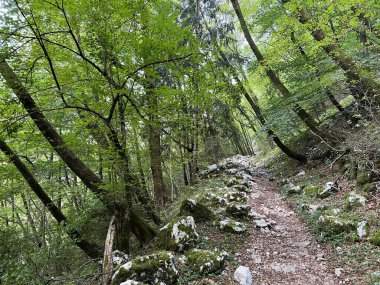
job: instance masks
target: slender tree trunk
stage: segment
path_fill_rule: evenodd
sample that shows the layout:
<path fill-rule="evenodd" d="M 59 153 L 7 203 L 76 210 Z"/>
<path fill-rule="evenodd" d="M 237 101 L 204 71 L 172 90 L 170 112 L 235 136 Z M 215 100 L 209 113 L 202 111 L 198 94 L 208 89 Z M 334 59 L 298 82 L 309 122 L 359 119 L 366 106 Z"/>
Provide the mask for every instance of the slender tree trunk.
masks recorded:
<path fill-rule="evenodd" d="M 69 226 L 67 219 L 46 193 L 23 162 L 19 158 L 9 146 L 5 142 L 0 140 L 0 149 L 10 160 L 14 164 L 18 170 L 22 175 L 32 190 L 56 220 L 60 224 L 65 228 L 66 232 L 79 248 L 83 250 L 89 257 L 94 258 L 98 258 L 101 254 L 101 250 L 97 245 L 90 243 L 82 238 L 79 232 Z"/>
<path fill-rule="evenodd" d="M 249 31 L 239 5 L 238 0 L 230 0 L 232 4 L 236 14 L 238 18 L 245 37 L 251 49 L 255 55 L 261 66 L 263 66 L 267 75 L 272 83 L 284 98 L 291 98 L 292 96 L 291 92 L 287 88 L 271 68 L 265 61 L 263 56 L 254 42 Z M 326 137 L 326 134 L 320 130 L 317 126 L 317 124 L 311 116 L 299 105 L 295 103 L 293 110 L 300 118 L 310 129 L 312 131 L 322 137 Z"/>
<path fill-rule="evenodd" d="M 153 182 L 154 194 L 156 202 L 161 206 L 167 202 L 167 196 L 166 189 L 163 177 L 162 166 L 161 133 L 160 129 L 160 124 L 159 119 L 157 115 L 158 107 L 158 98 L 153 85 L 151 81 L 154 80 L 151 78 L 146 78 L 148 82 L 147 81 L 146 88 L 147 99 L 149 110 L 149 133 L 148 138 L 150 159 Z"/>
<path fill-rule="evenodd" d="M 322 47 L 327 54 L 336 62 L 345 73 L 349 87 L 352 93 L 356 99 L 359 103 L 362 98 L 367 95 L 370 99 L 374 97 L 379 91 L 376 83 L 362 77 L 359 72 L 360 71 L 357 65 L 351 58 L 347 57 L 337 44 L 333 42 L 327 41 L 326 43 L 326 34 L 321 28 L 317 27 L 315 30 L 311 30 L 311 34 L 315 40 L 322 43 Z M 298 20 L 299 18 L 300 23 L 305 24 L 310 21 L 310 18 L 306 11 L 302 9 L 298 10 L 299 15 Z M 280 0 L 285 4 L 292 0 Z"/>

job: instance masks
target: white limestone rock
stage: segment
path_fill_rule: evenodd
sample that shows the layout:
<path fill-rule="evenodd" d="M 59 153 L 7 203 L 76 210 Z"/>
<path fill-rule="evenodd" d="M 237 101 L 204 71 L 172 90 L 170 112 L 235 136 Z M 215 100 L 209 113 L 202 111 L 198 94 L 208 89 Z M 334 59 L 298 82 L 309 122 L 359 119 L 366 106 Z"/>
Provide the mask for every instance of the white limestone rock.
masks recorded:
<path fill-rule="evenodd" d="M 249 268 L 244 266 L 240 266 L 235 270 L 234 275 L 234 277 L 237 282 L 239 282 L 240 285 L 251 285 L 253 284 L 253 280 L 252 275 Z"/>

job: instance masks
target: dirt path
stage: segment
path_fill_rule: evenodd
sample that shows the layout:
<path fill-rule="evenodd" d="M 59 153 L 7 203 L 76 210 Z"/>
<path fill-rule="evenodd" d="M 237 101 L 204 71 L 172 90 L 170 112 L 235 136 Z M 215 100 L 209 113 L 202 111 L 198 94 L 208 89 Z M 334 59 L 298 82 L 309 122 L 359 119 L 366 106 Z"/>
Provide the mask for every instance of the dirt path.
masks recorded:
<path fill-rule="evenodd" d="M 260 215 L 264 215 L 266 217 L 257 224 L 264 227 L 266 222 L 271 222 L 270 226 L 261 228 L 254 226 L 250 229 L 252 233 L 239 248 L 242 248 L 237 255 L 241 264 L 250 268 L 253 276 L 253 284 L 258 285 L 310 285 L 308 284 L 320 285 L 350 284 L 349 282 L 336 276 L 335 268 L 329 264 L 329 251 L 325 246 L 319 245 L 306 225 L 291 209 L 276 190 L 273 184 L 261 174 L 259 174 L 252 186 L 252 193 L 250 193 L 248 203 L 252 206 L 252 210 Z M 233 271 L 230 267 L 228 276 L 229 275 L 230 284 L 236 284 L 233 280 Z"/>

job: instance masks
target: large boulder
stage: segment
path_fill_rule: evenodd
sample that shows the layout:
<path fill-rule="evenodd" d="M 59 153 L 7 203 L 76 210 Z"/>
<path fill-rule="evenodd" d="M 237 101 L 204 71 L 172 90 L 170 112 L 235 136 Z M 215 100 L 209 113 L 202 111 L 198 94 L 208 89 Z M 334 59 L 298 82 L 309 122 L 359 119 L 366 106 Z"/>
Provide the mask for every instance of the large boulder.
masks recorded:
<path fill-rule="evenodd" d="M 243 204 L 235 203 L 234 202 L 232 203 L 227 204 L 226 209 L 227 214 L 228 214 L 235 217 L 239 217 L 243 218 L 248 216 L 250 212 L 251 208 L 251 206 L 246 204 Z"/>
<path fill-rule="evenodd" d="M 319 217 L 318 223 L 320 227 L 327 231 L 337 234 L 344 232 L 348 232 L 355 229 L 357 225 L 353 222 L 348 220 L 345 220 L 335 216 L 323 215 Z"/>
<path fill-rule="evenodd" d="M 227 253 L 216 250 L 216 251 L 195 249 L 190 251 L 186 254 L 188 262 L 198 273 L 203 274 L 207 274 L 219 272 L 223 269 L 224 263 Z"/>
<path fill-rule="evenodd" d="M 120 266 L 113 276 L 112 281 L 112 285 L 118 285 L 123 282 L 132 282 L 132 280 L 146 283 L 151 284 L 164 284 L 168 285 L 177 283 L 178 275 L 178 271 L 174 263 L 174 254 L 170 252 L 166 251 L 159 251 L 143 256 L 139 256 L 124 264 Z"/>
<path fill-rule="evenodd" d="M 184 217 L 178 217 L 174 219 L 169 223 L 159 230 L 157 238 L 157 244 L 159 248 L 170 250 L 179 251 L 181 252 L 192 247 L 198 239 L 199 236 L 196 230 L 196 227 L 194 219 L 192 216 L 188 216 Z"/>
<path fill-rule="evenodd" d="M 192 216 L 196 222 L 198 222 L 212 220 L 216 217 L 215 216 L 213 212 L 203 204 L 195 200 L 191 199 L 187 199 L 182 202 L 182 204 L 180 210 L 180 215 L 183 216 Z"/>
<path fill-rule="evenodd" d="M 247 229 L 247 227 L 243 223 L 227 219 L 229 220 L 223 220 L 217 223 L 218 228 L 223 231 L 231 233 L 240 234 L 245 233 Z"/>

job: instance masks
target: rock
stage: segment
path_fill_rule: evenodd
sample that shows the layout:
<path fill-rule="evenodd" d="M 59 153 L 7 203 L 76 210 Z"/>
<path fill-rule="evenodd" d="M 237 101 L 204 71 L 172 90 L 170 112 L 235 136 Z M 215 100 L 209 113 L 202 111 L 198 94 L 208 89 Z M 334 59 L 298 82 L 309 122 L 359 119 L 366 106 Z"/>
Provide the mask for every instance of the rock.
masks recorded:
<path fill-rule="evenodd" d="M 359 238 L 363 238 L 368 236 L 369 234 L 369 226 L 367 221 L 362 221 L 357 224 L 357 234 Z"/>
<path fill-rule="evenodd" d="M 380 229 L 370 238 L 370 242 L 375 245 L 378 246 L 380 246 Z"/>
<path fill-rule="evenodd" d="M 223 220 L 218 223 L 219 230 L 220 229 L 227 232 L 233 233 L 240 234 L 244 233 L 247 229 L 245 225 L 242 223 L 232 220 Z"/>
<path fill-rule="evenodd" d="M 253 281 L 252 279 L 252 275 L 249 268 L 244 266 L 240 266 L 235 270 L 234 275 L 234 277 L 237 282 L 239 282 L 240 285 L 251 285 Z"/>
<path fill-rule="evenodd" d="M 346 205 L 348 209 L 351 209 L 357 207 L 363 206 L 366 204 L 367 200 L 364 196 L 359 194 L 354 191 L 353 191 L 349 193 L 347 198 L 346 199 Z"/>
<path fill-rule="evenodd" d="M 246 202 L 247 200 L 247 196 L 245 192 L 229 192 L 225 194 L 224 193 L 224 198 L 227 199 L 228 202 Z"/>
<path fill-rule="evenodd" d="M 235 217 L 248 217 L 249 214 L 251 209 L 251 206 L 246 204 L 230 203 L 228 205 L 227 203 L 226 210 L 227 214 L 231 215 Z"/>
<path fill-rule="evenodd" d="M 288 185 L 289 189 L 287 190 L 287 194 L 289 195 L 296 194 L 300 194 L 302 190 L 301 186 L 296 185 L 292 184 L 290 184 Z"/>
<path fill-rule="evenodd" d="M 150 284 L 164 284 L 168 285 L 177 283 L 178 275 L 178 271 L 174 263 L 174 254 L 170 252 L 164 251 L 158 251 L 148 255 L 143 256 L 139 256 L 124 264 L 120 266 L 113 276 L 112 279 L 112 285 L 119 285 L 120 283 L 129 281 L 133 280 L 143 282 Z"/>
<path fill-rule="evenodd" d="M 296 269 L 294 265 L 290 264 L 282 263 L 284 264 L 280 263 L 274 262 L 276 263 L 272 263 L 271 266 L 272 269 L 277 272 L 281 272 L 286 273 L 295 272 L 295 268 Z"/>
<path fill-rule="evenodd" d="M 318 185 L 307 185 L 309 186 L 305 186 L 303 190 L 303 194 L 309 196 L 313 197 L 317 195 L 318 192 L 322 190 L 320 186 Z"/>
<path fill-rule="evenodd" d="M 248 193 L 250 192 L 249 188 L 247 186 L 240 184 L 236 185 L 234 185 L 233 188 L 234 190 L 243 192 Z"/>
<path fill-rule="evenodd" d="M 191 215 L 186 217 L 178 217 L 176 218 L 159 230 L 157 238 L 157 244 L 159 248 L 170 250 L 180 251 L 180 252 L 192 247 L 198 239 L 199 235 L 196 231 L 196 227 L 194 219 Z"/>
<path fill-rule="evenodd" d="M 306 204 L 302 204 L 301 206 L 302 210 L 306 211 L 307 212 L 312 214 L 313 213 L 318 212 L 316 211 L 321 210 L 325 207 L 321 205 L 312 204 L 308 205 Z"/>
<path fill-rule="evenodd" d="M 259 220 L 254 220 L 254 222 L 256 226 L 256 227 L 261 228 L 267 228 L 271 227 L 271 223 L 268 220 L 264 219 L 257 219 Z"/>
<path fill-rule="evenodd" d="M 198 273 L 203 274 L 207 274 L 219 272 L 223 269 L 225 258 L 228 254 L 225 252 L 218 251 L 218 250 L 214 251 L 206 250 L 195 249 L 190 251 L 186 253 L 188 262 Z"/>
<path fill-rule="evenodd" d="M 128 280 L 119 284 L 122 285 L 146 285 L 146 283 L 144 283 L 132 280 Z"/>
<path fill-rule="evenodd" d="M 118 250 L 114 250 L 112 253 L 112 260 L 113 264 L 115 267 L 125 263 L 129 260 L 129 256 L 126 254 Z"/>
<path fill-rule="evenodd" d="M 324 188 L 319 190 L 317 193 L 317 197 L 322 199 L 326 198 L 330 196 L 334 193 L 338 191 L 338 188 L 337 188 L 335 183 L 333 182 L 327 182 Z"/>
<path fill-rule="evenodd" d="M 343 271 L 343 268 L 335 268 L 334 272 L 337 277 L 340 277 Z"/>
<path fill-rule="evenodd" d="M 215 217 L 214 213 L 204 205 L 201 203 L 197 201 L 190 199 L 185 199 L 182 203 L 180 210 L 180 215 L 183 216 L 192 216 L 196 222 L 200 222 L 204 221 L 213 220 Z"/>
<path fill-rule="evenodd" d="M 305 176 L 305 171 L 303 170 L 299 172 L 296 176 L 296 177 Z"/>
<path fill-rule="evenodd" d="M 323 228 L 325 232 L 326 231 L 331 232 L 337 234 L 350 231 L 356 228 L 356 226 L 354 222 L 348 220 L 344 220 L 334 216 L 322 215 L 319 218 L 318 222 L 319 226 Z"/>

